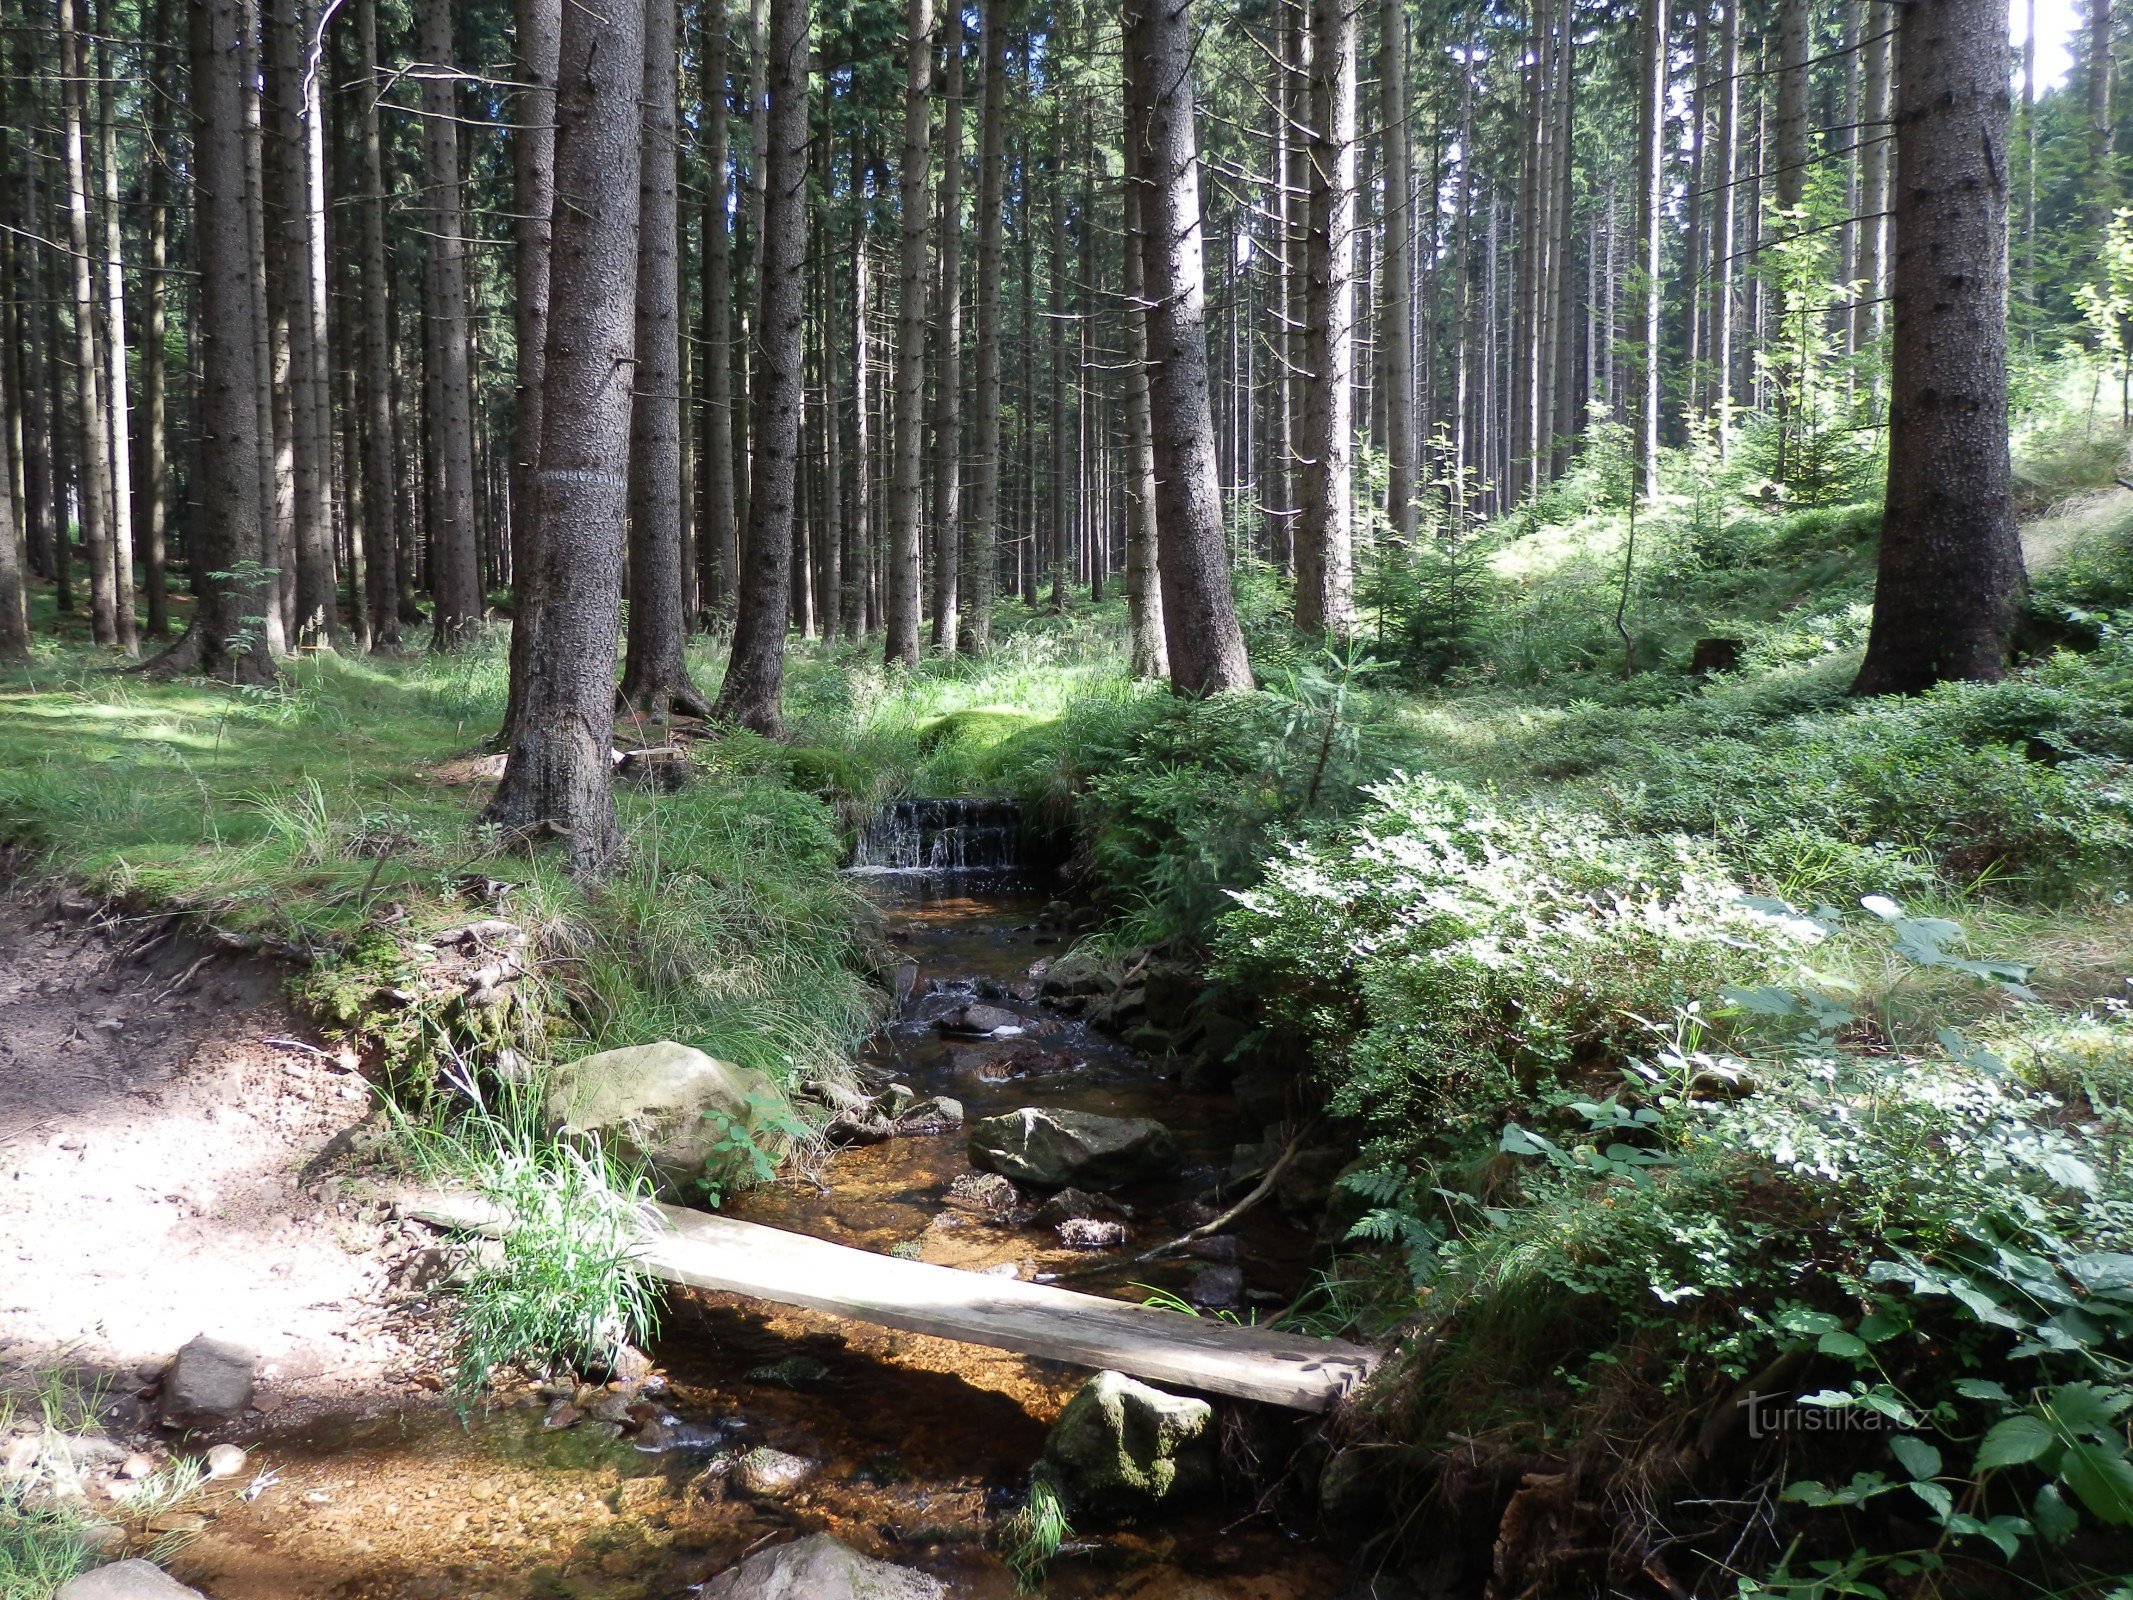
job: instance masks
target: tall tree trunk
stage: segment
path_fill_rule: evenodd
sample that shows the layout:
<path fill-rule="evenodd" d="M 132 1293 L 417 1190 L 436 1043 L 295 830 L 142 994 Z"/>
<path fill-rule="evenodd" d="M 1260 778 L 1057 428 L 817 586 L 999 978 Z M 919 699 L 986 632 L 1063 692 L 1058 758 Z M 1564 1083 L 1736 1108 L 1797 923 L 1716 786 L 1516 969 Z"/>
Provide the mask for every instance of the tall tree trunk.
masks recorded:
<path fill-rule="evenodd" d="M 363 414 L 359 383 L 360 229 L 350 202 L 361 203 L 359 100 L 368 70 L 355 57 L 355 31 L 345 24 L 334 33 L 330 59 L 331 193 L 344 201 L 332 214 L 327 236 L 334 283 L 328 301 L 328 379 L 337 413 L 335 436 L 338 455 L 336 485 L 344 538 L 340 552 L 346 563 L 351 644 L 365 654 L 375 647 L 376 631 L 370 607 L 370 547 L 361 471 Z"/>
<path fill-rule="evenodd" d="M 702 437 L 699 452 L 699 546 L 713 576 L 705 588 L 705 602 L 723 614 L 730 605 L 738 569 L 733 437 L 732 310 L 731 246 L 728 222 L 730 94 L 728 80 L 730 18 L 727 0 L 704 0 L 703 132 L 707 190 L 704 203 L 701 254 Z"/>
<path fill-rule="evenodd" d="M 2112 109 L 2114 66 L 2113 37 L 2113 0 L 2087 0 L 2087 121 L 2088 159 L 2085 185 L 2090 203 L 2095 239 L 2101 242 L 2107 231 L 2119 196 L 2114 167 L 2114 127 Z M 1901 69 L 1907 77 L 1910 68 L 1906 62 Z M 2104 272 L 2099 256 L 2099 282 Z"/>
<path fill-rule="evenodd" d="M 173 47 L 170 0 L 157 0 L 152 15 L 148 73 L 149 128 L 152 151 L 147 158 L 144 292 L 141 322 L 142 423 L 139 467 L 135 475 L 140 507 L 135 520 L 141 534 L 145 561 L 146 633 L 159 641 L 169 636 L 168 583 L 169 488 L 167 366 L 170 185 L 169 130 L 163 121 L 172 102 L 169 58 Z"/>
<path fill-rule="evenodd" d="M 966 654 L 981 654 L 988 648 L 998 564 L 1001 461 L 1001 288 L 1004 236 L 1003 168 L 1005 151 L 1007 34 L 1010 0 L 984 0 L 983 128 L 980 137 L 978 212 L 978 252 L 975 291 L 975 381 L 973 441 L 968 514 L 963 523 L 958 647 Z"/>
<path fill-rule="evenodd" d="M 1638 375 L 1641 386 L 1635 437 L 1641 494 L 1657 495 L 1662 392 L 1662 351 L 1665 112 L 1668 97 L 1670 20 L 1668 0 L 1651 0 L 1642 8 L 1643 38 L 1640 78 L 1638 205 L 1639 351 Z M 1804 4 L 1804 0 L 1785 0 L 1789 4 Z"/>
<path fill-rule="evenodd" d="M 1066 610 L 1071 579 L 1070 513 L 1072 500 L 1066 485 L 1069 452 L 1067 433 L 1071 411 L 1066 356 L 1066 321 L 1067 237 L 1065 163 L 1065 95 L 1059 80 L 1060 62 L 1055 58 L 1046 84 L 1052 104 L 1049 155 L 1046 170 L 1049 181 L 1049 247 L 1047 276 L 1049 369 L 1048 400 L 1048 533 L 1043 568 L 1049 575 L 1049 606 L 1055 613 Z"/>
<path fill-rule="evenodd" d="M 399 521 L 391 310 L 385 224 L 387 196 L 379 106 L 382 91 L 376 27 L 376 0 L 355 0 L 362 82 L 358 90 L 362 191 L 358 205 L 361 300 L 359 391 L 363 414 L 361 467 L 369 552 L 369 605 L 376 646 L 389 649 L 400 646 L 403 525 Z"/>
<path fill-rule="evenodd" d="M 106 367 L 103 385 L 111 482 L 110 522 L 114 578 L 113 599 L 117 645 L 129 655 L 138 655 L 138 621 L 135 602 L 135 547 L 130 403 L 127 360 L 124 256 L 114 99 L 115 87 L 112 54 L 116 46 L 116 29 L 111 13 L 111 0 L 98 0 L 98 154 L 102 191 L 103 330 L 102 345 Z"/>
<path fill-rule="evenodd" d="M 1124 139 L 1124 299 L 1128 340 L 1126 497 L 1127 503 L 1126 581 L 1131 669 L 1136 678 L 1155 679 L 1169 675 L 1158 561 L 1158 490 L 1153 449 L 1144 260 L 1148 247 L 1143 216 L 1146 194 L 1139 139 Z"/>
<path fill-rule="evenodd" d="M 904 45 L 906 62 L 900 204 L 901 240 L 889 523 L 889 569 L 885 586 L 886 619 L 885 660 L 910 666 L 918 664 L 923 510 L 922 477 L 923 414 L 927 318 L 926 291 L 929 214 L 927 192 L 932 36 L 932 0 L 906 0 Z"/>
<path fill-rule="evenodd" d="M 103 412 L 106 369 L 97 338 L 98 306 L 90 232 L 90 182 L 85 127 L 88 62 L 83 33 L 76 19 L 75 0 L 58 0 L 58 22 L 62 55 L 63 159 L 74 329 L 73 405 L 80 451 L 80 520 L 89 563 L 93 638 L 98 645 L 116 645 L 119 640 L 114 552 L 111 523 L 112 485 L 108 426 Z"/>
<path fill-rule="evenodd" d="M 1888 283 L 1891 157 L 1894 146 L 1892 123 L 1893 63 L 1897 22 L 1896 7 L 1887 0 L 1869 0 L 1862 103 L 1861 221 L 1857 271 L 1862 284 L 1863 303 L 1854 308 L 1854 347 L 1864 349 L 1879 341 L 1886 322 L 1885 301 Z M 1870 368 L 1876 388 L 1880 384 L 1880 374 L 1877 366 Z"/>
<path fill-rule="evenodd" d="M 847 477 L 851 502 L 844 565 L 848 585 L 841 607 L 841 630 L 847 638 L 860 639 L 869 631 L 873 618 L 873 522 L 874 518 L 870 333 L 868 317 L 870 279 L 864 228 L 855 217 L 851 250 L 853 385 L 851 451 Z"/>
<path fill-rule="evenodd" d="M 817 567 L 817 605 L 819 629 L 824 640 L 833 644 L 839 639 L 843 617 L 845 528 L 845 466 L 842 447 L 842 351 L 838 349 L 840 307 L 830 251 L 824 244 L 813 265 L 821 285 L 818 335 L 822 358 L 821 441 L 824 467 Z M 826 170 L 834 166 L 834 155 L 825 136 L 822 161 Z"/>
<path fill-rule="evenodd" d="M 521 592 L 541 563 L 538 474 L 540 445 L 544 423 L 546 345 L 551 295 L 557 69 L 563 0 L 515 0 L 517 71 L 521 87 L 516 100 L 512 146 L 513 168 L 516 400 L 511 487 L 513 623 L 510 645 L 510 692 L 503 724 L 503 740 L 507 745 L 522 708 L 522 691 L 533 655 L 535 619 Z"/>
<path fill-rule="evenodd" d="M 2037 163 L 2039 144 L 2036 112 L 2037 0 L 2027 0 L 2025 8 L 2026 24 L 2021 63 L 2022 92 L 2020 130 L 2025 152 L 2022 206 L 2019 233 L 2022 244 L 2021 298 L 2025 309 L 2023 333 L 2025 344 L 2033 348 L 2037 330 Z M 1854 311 L 1854 349 L 1860 346 L 1858 311 Z M 1870 0 L 1861 1 L 1871 21 L 1874 10 Z"/>
<path fill-rule="evenodd" d="M 636 713 L 662 720 L 675 708 L 706 716 L 711 708 L 689 680 L 685 657 L 686 627 L 683 602 L 680 365 L 680 304 L 677 115 L 676 0 L 640 0 L 644 6 L 642 135 L 635 312 L 635 379 L 629 457 L 629 612 L 622 700 Z"/>
<path fill-rule="evenodd" d="M 1309 375 L 1304 414 L 1305 463 L 1296 552 L 1295 625 L 1304 633 L 1345 636 L 1354 622 L 1352 583 L 1352 499 L 1357 51 L 1355 14 L 1347 0 L 1313 0 L 1309 212 L 1306 266 L 1305 365 Z"/>
<path fill-rule="evenodd" d="M 193 190 L 192 232 L 198 275 L 195 303 L 198 362 L 199 474 L 186 543 L 195 608 L 186 634 L 150 666 L 162 675 L 194 670 L 251 682 L 267 682 L 275 674 L 259 613 L 274 608 L 256 561 L 261 545 L 258 316 L 246 154 L 249 21 L 239 0 L 193 0 L 188 11 Z"/>
<path fill-rule="evenodd" d="M 23 544 L 16 488 L 13 429 L 0 425 L 0 662 L 20 662 L 29 659 L 30 641 L 23 576 Z M 0 422 L 14 415 L 10 362 L 0 359 Z M 0 297 L 0 315 L 12 313 L 11 296 Z M 0 147 L 0 161 L 9 153 Z"/>
<path fill-rule="evenodd" d="M 751 410 L 756 432 L 748 525 L 733 647 L 714 716 L 773 736 L 779 729 L 796 477 L 802 407 L 801 374 L 808 153 L 808 0 L 772 0 L 769 45 L 766 181 L 760 261 L 761 359 L 755 364 Z"/>
<path fill-rule="evenodd" d="M 1414 285 L 1415 263 L 1410 113 L 1407 89 L 1407 43 L 1404 0 L 1380 0 L 1379 74 L 1384 143 L 1385 235 L 1379 338 L 1384 349 L 1388 520 L 1394 538 L 1411 542 L 1416 532 L 1416 433 L 1414 351 Z"/>
<path fill-rule="evenodd" d="M 1230 585 L 1208 389 L 1202 218 L 1191 72 L 1193 34 L 1186 0 L 1128 0 L 1124 18 L 1128 138 L 1138 140 L 1137 169 L 1143 180 L 1143 261 L 1163 615 L 1174 692 L 1199 695 L 1250 689 L 1252 679 Z"/>
<path fill-rule="evenodd" d="M 938 301 L 933 313 L 934 339 L 935 558 L 931 603 L 933 648 L 939 653 L 954 654 L 957 645 L 960 571 L 962 562 L 959 539 L 963 531 L 961 484 L 963 396 L 961 378 L 962 297 L 961 292 L 964 36 L 961 0 L 949 6 L 945 19 L 945 68 L 941 182 L 939 202 Z"/>
<path fill-rule="evenodd" d="M 1715 385 L 1716 439 L 1721 460 L 1728 451 L 1732 429 L 1735 393 L 1733 379 L 1738 196 L 1740 0 L 1721 0 L 1721 97 L 1719 107 L 1718 154 L 1719 167 L 1714 220 L 1716 284 L 1712 315 L 1713 381 Z"/>
<path fill-rule="evenodd" d="M 2009 116 L 2007 11 L 2001 0 L 1919 0 L 1900 9 L 1895 117 L 1896 149 L 1893 287 L 1894 326 L 1887 487 L 1872 626 L 1856 694 L 1914 693 L 1949 679 L 1997 680 L 2026 584 L 2011 502 L 2005 361 L 2006 203 Z"/>
<path fill-rule="evenodd" d="M 265 38 L 268 58 L 266 179 L 269 185 L 270 269 L 278 269 L 280 316 L 286 320 L 287 452 L 294 560 L 294 645 L 328 645 L 339 628 L 332 543 L 331 454 L 327 396 L 322 376 L 324 300 L 322 234 L 313 227 L 324 218 L 313 199 L 312 146 L 318 130 L 317 72 L 311 59 L 311 7 L 306 0 L 270 0 Z"/>
<path fill-rule="evenodd" d="M 451 0 L 421 0 L 420 19 L 424 65 L 422 102 L 430 240 L 426 311 L 435 401 L 429 420 L 429 469 L 434 474 L 431 590 L 434 606 L 433 649 L 450 649 L 466 642 L 483 617 L 483 601 L 474 504 L 475 485 L 466 246 L 460 176 L 456 55 L 453 42 Z M 641 14 L 634 14 L 607 36 L 611 50 L 626 32 L 633 42 L 641 37 Z M 633 154 L 626 169 L 635 174 L 637 162 Z M 602 466 L 610 474 L 619 455 Z M 641 61 L 633 55 L 632 68 L 641 71 Z M 634 196 L 627 207 L 634 218 Z"/>
<path fill-rule="evenodd" d="M 1777 90 L 1777 132 L 1773 179 L 1776 203 L 1781 211 L 1799 206 L 1803 196 L 1808 157 L 1809 45 L 1808 0 L 1777 0 L 1778 67 Z"/>
<path fill-rule="evenodd" d="M 539 566 L 521 577 L 524 604 L 539 612 L 504 775 L 484 820 L 521 832 L 548 831 L 565 837 L 574 868 L 590 876 L 606 872 L 621 848 L 613 808 L 611 760 L 626 488 L 620 466 L 627 458 L 631 422 L 644 40 L 643 10 L 634 0 L 617 0 L 609 6 L 564 6 L 558 53 L 550 314 L 544 372 L 543 422 L 537 462 Z"/>
<path fill-rule="evenodd" d="M 1311 41 L 1309 0 L 1281 0 L 1287 36 L 1282 116 L 1289 135 L 1281 188 L 1284 241 L 1282 360 L 1287 436 L 1286 452 L 1287 492 L 1278 526 L 1273 562 L 1285 574 L 1295 573 L 1297 536 L 1307 448 L 1304 417 L 1310 380 L 1305 344 L 1307 277 L 1305 266 L 1309 229 L 1311 93 Z"/>

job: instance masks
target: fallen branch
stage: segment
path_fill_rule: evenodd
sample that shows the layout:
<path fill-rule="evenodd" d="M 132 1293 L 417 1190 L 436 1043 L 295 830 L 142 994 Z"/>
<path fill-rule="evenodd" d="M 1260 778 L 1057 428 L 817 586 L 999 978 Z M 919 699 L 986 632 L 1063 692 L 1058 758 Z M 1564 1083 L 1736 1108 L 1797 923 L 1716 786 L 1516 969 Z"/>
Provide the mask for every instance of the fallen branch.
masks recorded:
<path fill-rule="evenodd" d="M 1318 1130 L 1320 1119 L 1314 1116 L 1300 1126 L 1274 1162 L 1270 1164 L 1257 1185 L 1242 1198 L 1211 1221 L 1193 1229 L 1166 1244 L 1157 1246 L 1131 1259 L 1128 1265 L 1138 1265 L 1158 1259 L 1199 1240 L 1219 1233 L 1271 1194 L 1280 1177 L 1304 1146 L 1306 1139 Z"/>

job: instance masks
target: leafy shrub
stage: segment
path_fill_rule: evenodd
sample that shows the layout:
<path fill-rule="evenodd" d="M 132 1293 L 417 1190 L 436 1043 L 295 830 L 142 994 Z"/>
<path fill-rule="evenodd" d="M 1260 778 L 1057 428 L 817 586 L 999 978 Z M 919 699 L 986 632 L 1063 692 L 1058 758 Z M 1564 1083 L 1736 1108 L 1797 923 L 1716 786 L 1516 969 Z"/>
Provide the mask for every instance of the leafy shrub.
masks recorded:
<path fill-rule="evenodd" d="M 1313 1043 L 1337 1112 L 1362 1118 L 1387 1137 L 1430 1126 L 1454 1141 L 1496 1124 L 1508 1109 L 1635 1037 L 1637 1017 L 1658 1015 L 1812 936 L 1812 927 L 1748 907 L 1706 851 L 1681 840 L 1638 840 L 1610 832 L 1593 820 L 1532 809 L 1511 813 L 1440 779 L 1402 778 L 1370 789 L 1374 804 L 1346 831 L 1322 845 L 1292 845 L 1269 865 L 1261 886 L 1238 894 L 1217 941 L 1222 975 L 1262 999 L 1277 1024 Z"/>
<path fill-rule="evenodd" d="M 2123 767 L 2133 752 L 2133 655 L 2116 635 L 2089 655 L 2059 652 L 2029 672 L 1998 684 L 1947 684 L 1917 698 L 1876 700 L 1805 715 L 1762 729 L 1757 738 L 1651 741 L 1619 809 L 1625 821 L 1640 829 L 1697 831 L 1750 839 L 1798 829 L 1859 848 L 1922 853 L 1961 882 L 2014 878 L 2046 896 L 2133 864 L 2133 799 Z M 1853 891 L 1882 887 L 1852 879 Z"/>
<path fill-rule="evenodd" d="M 1641 1502 L 1712 1482 L 1711 1472 L 1784 1472 L 1785 1517 L 1758 1559 L 1773 1572 L 1742 1595 L 1875 1593 L 1828 1583 L 1922 1573 L 1959 1561 L 2014 1558 L 2093 1528 L 2133 1525 L 2133 1477 L 2124 1419 L 2133 1406 L 2133 1202 L 2121 1135 L 2019 1078 L 1999 1056 L 1945 1029 L 1933 1050 L 1891 1052 L 1837 987 L 1731 987 L 1717 1013 L 1687 1006 L 1624 1063 L 1611 1092 L 1587 1083 L 1541 1091 L 1501 1123 L 1485 1186 L 1389 1157 L 1344 1181 L 1371 1203 L 1354 1235 L 1398 1244 L 1423 1296 L 1423 1333 L 1378 1404 L 1401 1437 L 1472 1437 L 1491 1428 L 1500 1448 L 1566 1448 L 1603 1481 L 1630 1470 Z M 2025 993 L 2021 966 L 1962 955 L 1960 928 L 1870 901 L 1901 957 Z M 1741 1398 L 1783 1414 L 1778 1440 L 1736 1436 Z M 1682 1428 L 1695 1420 L 1692 1447 L 1654 1458 L 1623 1448 Z M 2079 1052 L 2088 1062 L 2111 1052 L 2089 1027 Z M 1911 1530 L 1922 1513 L 1933 1531 L 1922 1545 Z M 1759 1534 L 1751 1519 L 1734 1557 Z"/>

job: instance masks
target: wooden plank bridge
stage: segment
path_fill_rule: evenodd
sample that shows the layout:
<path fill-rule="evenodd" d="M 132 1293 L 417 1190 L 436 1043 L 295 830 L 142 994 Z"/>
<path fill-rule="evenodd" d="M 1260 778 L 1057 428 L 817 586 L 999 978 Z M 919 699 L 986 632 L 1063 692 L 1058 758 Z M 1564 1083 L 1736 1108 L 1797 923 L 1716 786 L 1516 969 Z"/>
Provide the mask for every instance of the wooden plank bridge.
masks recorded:
<path fill-rule="evenodd" d="M 635 1258 L 648 1273 L 684 1287 L 729 1293 L 901 1329 L 1309 1412 L 1326 1410 L 1362 1382 L 1377 1352 L 1346 1342 L 1305 1337 L 1035 1284 L 881 1255 L 800 1234 L 680 1207 L 649 1205 Z M 509 1225 L 499 1208 L 473 1194 L 432 1191 L 402 1199 L 400 1212 L 437 1227 L 497 1234 Z"/>

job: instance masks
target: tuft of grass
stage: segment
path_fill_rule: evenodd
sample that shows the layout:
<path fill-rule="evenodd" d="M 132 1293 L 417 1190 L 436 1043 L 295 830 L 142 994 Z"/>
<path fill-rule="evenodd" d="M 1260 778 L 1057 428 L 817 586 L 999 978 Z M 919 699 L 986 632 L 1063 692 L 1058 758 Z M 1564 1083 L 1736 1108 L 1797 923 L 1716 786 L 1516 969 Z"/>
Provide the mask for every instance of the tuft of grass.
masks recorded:
<path fill-rule="evenodd" d="M 1028 1594 L 1042 1591 L 1046 1571 L 1073 1532 L 1063 1497 L 1053 1476 L 1041 1465 L 1033 1472 L 1027 1500 L 999 1524 L 996 1536 L 1002 1559 L 1016 1580 L 1018 1592 Z"/>
<path fill-rule="evenodd" d="M 0 1493 L 0 1600 L 49 1600 L 64 1584 L 96 1564 L 95 1551 L 80 1517 L 68 1510 L 28 1507 L 10 1493 Z"/>
<path fill-rule="evenodd" d="M 600 1149 L 549 1143 L 530 1136 L 523 1121 L 486 1120 L 487 1150 L 467 1164 L 470 1135 L 463 1126 L 446 1148 L 448 1160 L 473 1166 L 479 1192 L 509 1218 L 501 1237 L 474 1250 L 453 1309 L 456 1355 L 454 1394 L 469 1407 L 503 1368 L 586 1370 L 612 1364 L 624 1346 L 648 1343 L 658 1324 L 661 1289 L 635 1258 L 643 1208 L 653 1196 L 644 1174 L 623 1168 Z"/>

